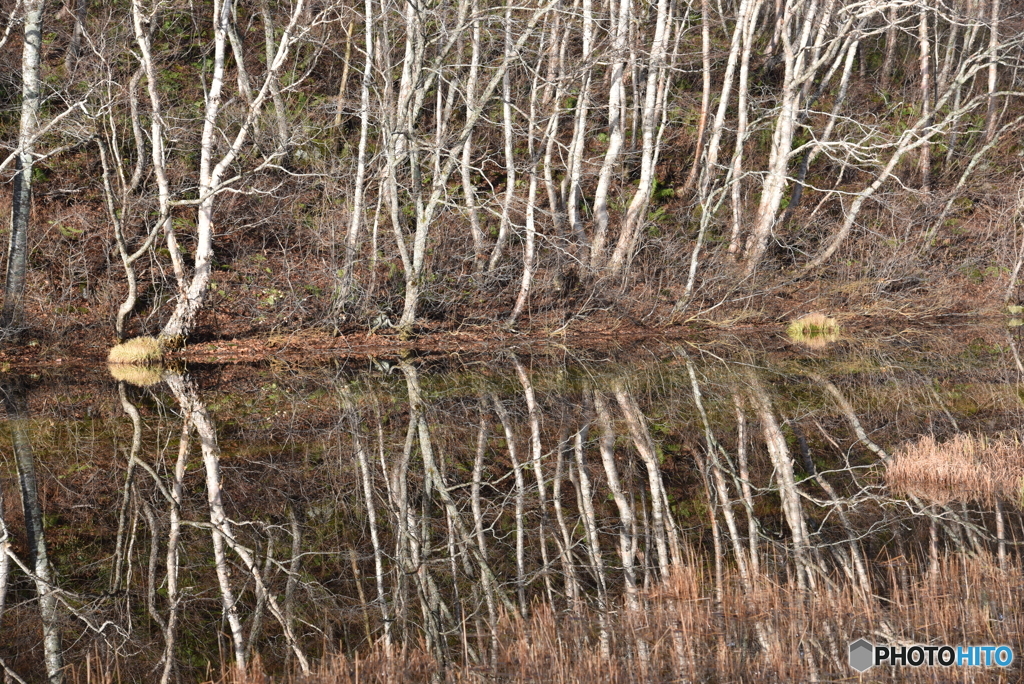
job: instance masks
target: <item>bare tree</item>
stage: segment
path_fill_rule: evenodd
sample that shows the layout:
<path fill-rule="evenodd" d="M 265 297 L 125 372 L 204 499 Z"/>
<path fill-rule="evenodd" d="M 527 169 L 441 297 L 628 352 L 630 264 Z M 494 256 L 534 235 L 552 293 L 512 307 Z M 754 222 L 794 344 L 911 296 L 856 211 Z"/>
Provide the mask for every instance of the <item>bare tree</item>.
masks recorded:
<path fill-rule="evenodd" d="M 32 202 L 31 190 L 35 139 L 38 134 L 38 123 L 41 103 L 42 21 L 45 0 L 24 0 L 24 17 L 21 78 L 21 102 L 20 123 L 16 155 L 16 169 L 12 199 L 12 213 L 3 309 L 0 313 L 0 325 L 9 328 L 19 323 L 25 291 L 29 245 L 28 240 Z"/>

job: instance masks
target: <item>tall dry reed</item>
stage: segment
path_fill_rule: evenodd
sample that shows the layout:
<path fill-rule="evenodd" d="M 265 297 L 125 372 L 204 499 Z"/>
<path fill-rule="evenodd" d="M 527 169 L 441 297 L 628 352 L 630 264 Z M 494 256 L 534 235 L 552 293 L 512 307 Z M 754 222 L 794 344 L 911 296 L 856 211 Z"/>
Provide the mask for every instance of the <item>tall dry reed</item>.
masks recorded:
<path fill-rule="evenodd" d="M 947 554 L 929 572 L 927 562 L 911 560 L 902 573 L 879 571 L 873 595 L 866 595 L 855 581 L 842 574 L 819 578 L 816 590 L 801 589 L 794 579 L 763 574 L 752 578 L 747 591 L 735 567 L 727 570 L 720 603 L 702 563 L 681 567 L 669 581 L 642 593 L 642 610 L 632 612 L 620 604 L 606 614 L 608 652 L 602 653 L 601 616 L 591 608 L 555 612 L 548 604 L 536 604 L 528 620 L 505 615 L 499 621 L 496 666 L 455 655 L 445 667 L 436 661 L 422 643 L 386 650 L 379 644 L 355 657 L 338 655 L 321 660 L 313 676 L 271 680 L 256 667 L 244 674 L 232 673 L 223 678 L 222 684 L 267 684 L 273 680 L 310 684 L 390 684 L 428 682 L 506 682 L 512 684 L 626 684 L 658 682 L 954 681 L 991 682 L 1020 681 L 1021 669 L 1016 662 L 1010 669 L 904 668 L 871 670 L 863 681 L 848 667 L 847 644 L 862 637 L 879 644 L 1020 644 L 1024 638 L 1024 614 L 1014 593 L 1024 580 L 1024 573 L 1016 561 L 1001 569 L 992 557 Z M 488 639 L 468 626 L 465 636 L 452 636 L 452 643 L 469 643 L 469 654 L 480 654 Z"/>
<path fill-rule="evenodd" d="M 938 503 L 953 501 L 975 501 L 991 505 L 998 499 L 1020 502 L 1024 480 L 1024 447 L 1019 442 L 1006 439 L 992 439 L 966 434 L 960 434 L 941 444 L 928 434 L 906 445 L 895 454 L 885 473 L 887 484 L 898 494 L 917 496 Z"/>

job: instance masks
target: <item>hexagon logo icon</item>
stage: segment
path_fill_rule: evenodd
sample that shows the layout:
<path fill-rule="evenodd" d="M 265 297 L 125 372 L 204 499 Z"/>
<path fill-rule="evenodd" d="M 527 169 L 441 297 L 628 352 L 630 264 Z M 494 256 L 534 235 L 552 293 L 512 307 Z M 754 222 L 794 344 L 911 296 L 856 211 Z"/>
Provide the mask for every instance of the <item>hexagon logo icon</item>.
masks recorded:
<path fill-rule="evenodd" d="M 873 666 L 873 656 L 874 648 L 872 644 L 864 639 L 860 639 L 849 644 L 849 661 L 850 667 L 859 672 L 864 672 Z"/>

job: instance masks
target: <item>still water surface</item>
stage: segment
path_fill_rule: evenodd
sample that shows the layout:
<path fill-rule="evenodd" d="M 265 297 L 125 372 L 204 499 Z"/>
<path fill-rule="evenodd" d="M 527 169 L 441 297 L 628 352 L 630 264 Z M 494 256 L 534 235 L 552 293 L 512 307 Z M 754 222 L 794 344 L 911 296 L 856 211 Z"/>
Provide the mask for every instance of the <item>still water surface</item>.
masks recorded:
<path fill-rule="evenodd" d="M 847 643 L 1010 644 L 1021 654 L 1020 570 L 1023 370 L 1014 338 L 1004 330 L 964 328 L 952 331 L 905 331 L 869 341 L 838 342 L 821 351 L 747 340 L 540 356 L 501 352 L 485 358 L 335 360 L 311 367 L 235 366 L 124 372 L 7 374 L 1 379 L 7 421 L 0 439 L 0 537 L 8 549 L 0 569 L 0 659 L 9 676 L 38 682 L 62 669 L 69 681 L 86 670 L 116 672 L 122 681 L 202 681 L 231 663 L 259 661 L 270 672 L 315 670 L 324 654 L 417 653 L 423 677 L 545 678 L 546 668 L 640 681 L 834 681 L 857 676 L 847 663 Z M 1009 670 L 884 672 L 896 679 L 1014 681 L 1020 674 L 1016 662 Z"/>

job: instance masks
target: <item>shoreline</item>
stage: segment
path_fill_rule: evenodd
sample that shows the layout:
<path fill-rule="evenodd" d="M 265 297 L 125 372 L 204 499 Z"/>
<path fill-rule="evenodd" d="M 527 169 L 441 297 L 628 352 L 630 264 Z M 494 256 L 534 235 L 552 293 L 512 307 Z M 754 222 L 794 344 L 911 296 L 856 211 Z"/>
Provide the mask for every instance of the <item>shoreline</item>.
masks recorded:
<path fill-rule="evenodd" d="M 485 355 L 508 351 L 536 354 L 564 353 L 568 351 L 619 352 L 639 345 L 648 348 L 674 343 L 714 346 L 728 339 L 731 346 L 740 338 L 758 342 L 758 346 L 808 351 L 806 347 L 785 337 L 787 321 L 731 324 L 716 324 L 710 321 L 662 326 L 645 326 L 623 323 L 609 325 L 583 319 L 561 330 L 537 329 L 510 330 L 500 325 L 484 325 L 470 329 L 428 329 L 404 338 L 396 332 L 353 331 L 336 335 L 313 329 L 213 338 L 209 334 L 164 357 L 172 363 L 221 365 L 284 362 L 301 366 L 306 362 L 318 363 L 334 358 L 386 358 Z M 69 369 L 105 364 L 108 351 L 115 344 L 110 337 L 94 329 L 74 343 L 40 340 L 26 332 L 23 340 L 0 349 L 0 372 L 35 372 L 41 369 Z M 841 341 L 852 341 L 903 332 L 909 326 L 919 332 L 932 332 L 938 327 L 971 325 L 1006 328 L 1007 315 L 981 310 L 966 312 L 945 312 L 940 314 L 877 316 L 839 312 L 834 314 L 842 326 Z"/>

